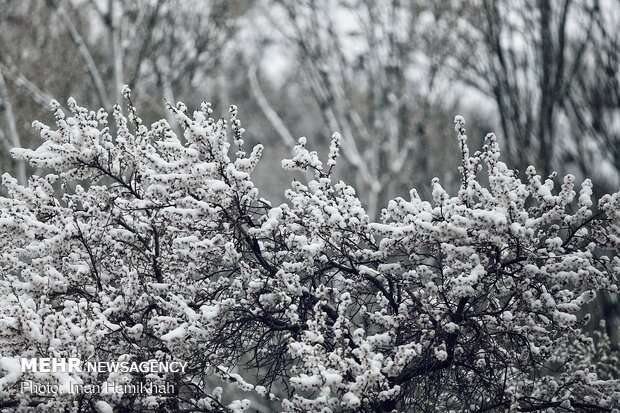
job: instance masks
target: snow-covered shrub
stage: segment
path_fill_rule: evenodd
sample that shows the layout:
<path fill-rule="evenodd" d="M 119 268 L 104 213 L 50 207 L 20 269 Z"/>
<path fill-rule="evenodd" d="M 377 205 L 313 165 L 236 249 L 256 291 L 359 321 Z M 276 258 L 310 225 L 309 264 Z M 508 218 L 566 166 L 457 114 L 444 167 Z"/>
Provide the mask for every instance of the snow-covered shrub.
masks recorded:
<path fill-rule="evenodd" d="M 283 168 L 309 171 L 315 178 L 306 183 L 293 181 L 286 204 L 275 207 L 261 197 L 250 176 L 264 149 L 259 145 L 246 154 L 236 108 L 232 106 L 230 122 L 213 119 L 209 103 L 190 116 L 182 103 L 170 108 L 184 132 L 177 137 L 165 119 L 145 127 L 130 103 L 125 116 L 118 106 L 111 126 L 105 111 L 91 112 L 69 100 L 70 117 L 54 102 L 55 128 L 34 122 L 44 141 L 37 150 L 15 150 L 15 156 L 54 173 L 32 177 L 25 188 L 6 173 L 2 179 L 9 196 L 0 200 L 0 405 L 15 411 L 112 411 L 242 411 L 251 406 L 250 400 L 265 397 L 276 410 L 293 412 L 470 411 L 610 411 L 620 405 L 620 385 L 603 358 L 580 328 L 589 318 L 581 309 L 601 290 L 615 291 L 620 267 L 620 194 L 605 195 L 594 208 L 590 181 L 583 182 L 577 194 L 570 174 L 558 190 L 530 166 L 524 179 L 501 162 L 495 135 L 488 135 L 483 150 L 470 155 L 461 117 L 454 119 L 463 159 L 461 189 L 452 197 L 433 179 L 431 201 L 422 200 L 416 193 L 390 201 L 379 222 L 371 222 L 352 188 L 330 177 L 341 147 L 336 133 L 325 164 L 299 140 L 292 159 L 283 161 Z M 84 361 L 187 361 L 186 373 L 19 373 L 19 357 L 77 357 Z M 50 398 L 20 391 L 20 382 L 30 379 L 48 383 L 171 383 L 176 391 L 165 394 L 58 394 Z"/>

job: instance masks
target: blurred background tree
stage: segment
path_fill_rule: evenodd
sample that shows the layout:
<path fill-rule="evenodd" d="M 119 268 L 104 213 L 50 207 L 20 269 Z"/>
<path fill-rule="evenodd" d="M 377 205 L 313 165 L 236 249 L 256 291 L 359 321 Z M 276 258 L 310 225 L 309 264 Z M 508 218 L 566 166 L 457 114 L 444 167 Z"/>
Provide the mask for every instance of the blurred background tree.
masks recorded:
<path fill-rule="evenodd" d="M 429 181 L 443 159 L 440 140 L 431 137 L 441 135 L 441 118 L 449 118 L 454 110 L 452 102 L 442 99 L 447 87 L 437 82 L 438 73 L 447 57 L 437 43 L 438 38 L 429 29 L 428 6 L 422 2 L 377 1 L 304 1 L 278 0 L 266 4 L 263 8 L 268 19 L 276 29 L 277 43 L 289 46 L 291 63 L 295 69 L 289 72 L 293 86 L 306 96 L 319 114 L 320 135 L 328 138 L 334 129 L 342 133 L 344 149 L 343 154 L 349 168 L 344 176 L 356 185 L 371 216 L 377 216 L 385 201 L 397 195 L 406 195 L 410 188 Z M 285 144 L 290 145 L 289 132 L 283 131 L 279 134 Z M 252 77 L 253 91 L 257 94 L 258 81 Z M 278 122 L 272 122 L 277 129 L 283 128 Z M 436 46 L 438 51 L 429 53 Z M 440 156 L 429 156 L 430 152 Z"/>
<path fill-rule="evenodd" d="M 114 104 L 121 101 L 120 90 L 125 83 L 136 90 L 135 99 L 152 112 L 140 114 L 147 120 L 160 118 L 162 98 L 172 102 L 180 95 L 192 104 L 208 97 L 216 103 L 228 99 L 222 85 L 229 66 L 234 65 L 233 40 L 238 29 L 238 17 L 244 13 L 243 1 L 218 0 L 206 2 L 175 0 L 141 0 L 129 1 L 107 0 L 10 0 L 0 3 L 1 26 L 0 35 L 0 97 L 3 111 L 2 136 L 3 143 L 2 170 L 24 167 L 11 164 L 7 148 L 16 144 L 30 147 L 33 134 L 30 125 L 34 118 L 49 116 L 48 107 L 51 95 L 64 100 L 71 96 L 82 102 L 88 102 L 110 110 Z"/>
<path fill-rule="evenodd" d="M 546 173 L 577 170 L 596 180 L 601 193 L 618 185 L 618 92 L 618 35 L 615 29 L 620 21 L 617 12 L 620 2 L 527 0 L 512 1 L 482 0 L 473 7 L 463 8 L 462 15 L 467 23 L 459 26 L 452 44 L 458 45 L 461 38 L 467 46 L 454 49 L 453 76 L 492 99 L 496 108 L 496 121 L 510 150 L 509 162 L 516 165 L 535 165 Z"/>
<path fill-rule="evenodd" d="M 130 84 L 136 105 L 147 110 L 141 115 L 147 123 L 161 116 L 162 99 L 197 106 L 203 99 L 213 102 L 217 113 L 225 114 L 229 104 L 236 103 L 245 123 L 253 125 L 249 143 L 264 142 L 267 149 L 255 178 L 271 199 L 282 199 L 288 178 L 279 173 L 280 159 L 287 156 L 298 136 L 307 136 L 326 153 L 332 131 L 339 131 L 343 137 L 343 162 L 338 174 L 356 187 L 370 215 L 377 217 L 389 198 L 406 196 L 412 186 L 427 194 L 431 177 L 455 169 L 459 155 L 443 149 L 452 142 L 451 120 L 456 112 L 467 116 L 470 137 L 481 140 L 488 131 L 496 130 L 510 166 L 524 169 L 529 163 L 549 175 L 553 170 L 593 178 L 596 194 L 616 191 L 620 182 L 620 126 L 619 49 L 620 0 L 456 0 L 437 2 L 429 0 L 210 0 L 2 0 L 0 6 L 0 168 L 24 181 L 33 171 L 11 158 L 8 151 L 15 146 L 35 147 L 32 119 L 50 120 L 47 108 L 51 95 L 64 99 L 73 96 L 81 105 L 111 108 L 118 100 L 122 84 Z M 600 308 L 603 313 L 615 313 L 616 301 L 606 296 Z M 458 187 L 458 176 L 440 176 L 447 187 Z"/>

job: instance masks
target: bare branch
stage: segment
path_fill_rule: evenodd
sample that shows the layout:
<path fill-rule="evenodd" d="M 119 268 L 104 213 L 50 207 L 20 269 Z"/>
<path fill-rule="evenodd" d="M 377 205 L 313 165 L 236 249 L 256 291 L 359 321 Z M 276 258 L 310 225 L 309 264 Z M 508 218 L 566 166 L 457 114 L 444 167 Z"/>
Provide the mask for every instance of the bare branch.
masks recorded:
<path fill-rule="evenodd" d="M 280 137 L 284 144 L 290 147 L 294 146 L 296 142 L 292 134 L 277 113 L 273 108 L 264 94 L 259 84 L 257 76 L 257 67 L 254 65 L 249 68 L 248 73 L 252 93 L 264 114 L 270 122 Z"/>
<path fill-rule="evenodd" d="M 0 68 L 14 84 L 25 92 L 38 104 L 47 110 L 53 98 L 50 94 L 41 89 L 33 82 L 17 70 L 12 65 L 8 66 L 4 64 L 0 63 Z M 68 111 L 64 106 L 62 110 Z"/>

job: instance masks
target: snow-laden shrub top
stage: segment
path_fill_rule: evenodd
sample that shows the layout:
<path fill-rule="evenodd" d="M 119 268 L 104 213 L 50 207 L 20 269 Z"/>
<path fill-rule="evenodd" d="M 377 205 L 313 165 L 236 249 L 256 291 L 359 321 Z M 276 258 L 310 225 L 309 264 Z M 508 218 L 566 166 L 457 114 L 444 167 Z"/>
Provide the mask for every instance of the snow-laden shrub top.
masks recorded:
<path fill-rule="evenodd" d="M 615 292 L 620 266 L 620 194 L 605 195 L 594 207 L 590 180 L 575 189 L 573 176 L 566 176 L 560 189 L 529 166 L 523 180 L 502 162 L 496 138 L 490 133 L 481 152 L 470 155 L 462 117 L 454 118 L 462 159 L 462 186 L 456 195 L 449 195 L 435 178 L 432 182 L 432 200 L 422 200 L 413 189 L 409 199 L 394 198 L 382 212 L 382 222 L 371 222 L 351 187 L 330 177 L 340 150 L 339 134 L 334 134 L 326 164 L 300 138 L 292 159 L 282 161 L 283 168 L 309 171 L 315 178 L 307 182 L 293 181 L 287 203 L 275 207 L 261 197 L 250 176 L 264 149 L 259 145 L 246 154 L 236 107 L 231 107 L 230 122 L 213 119 L 209 103 L 190 115 L 183 103 L 171 108 L 184 134 L 178 137 L 165 119 L 145 127 L 130 103 L 125 114 L 116 106 L 111 126 L 105 111 L 91 112 L 69 99 L 69 117 L 52 102 L 56 127 L 34 122 L 44 141 L 36 150 L 15 150 L 14 155 L 53 173 L 31 177 L 26 188 L 6 173 L 2 178 L 9 197 L 0 199 L 0 370 L 0 404 L 5 407 L 54 411 L 110 411 L 112 407 L 138 411 L 243 411 L 252 405 L 287 412 L 430 411 L 582 411 L 589 408 L 610 411 L 620 404 L 616 357 L 580 331 L 589 316 L 581 310 L 601 289 Z M 19 373 L 19 357 L 77 357 L 84 361 L 187 361 L 186 374 L 89 373 Z M 97 394 L 41 396 L 20 392 L 20 381 L 29 380 L 52 383 L 172 383 L 178 391 L 170 394 Z"/>

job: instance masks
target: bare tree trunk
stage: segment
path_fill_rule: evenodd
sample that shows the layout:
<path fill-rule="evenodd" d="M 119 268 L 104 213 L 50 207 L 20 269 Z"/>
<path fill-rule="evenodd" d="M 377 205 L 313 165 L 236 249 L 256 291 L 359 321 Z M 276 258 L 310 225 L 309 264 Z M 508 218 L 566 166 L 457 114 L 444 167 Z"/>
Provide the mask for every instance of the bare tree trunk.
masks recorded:
<path fill-rule="evenodd" d="M 133 72 L 129 78 L 129 83 L 130 88 L 134 88 L 139 78 L 142 65 L 145 60 L 152 42 L 153 32 L 158 21 L 160 8 L 164 0 L 158 0 L 154 6 L 149 18 L 146 23 L 146 36 L 141 45 L 136 64 L 133 69 Z"/>
<path fill-rule="evenodd" d="M 538 133 L 539 145 L 539 153 L 537 159 L 544 172 L 545 176 L 550 175 L 552 168 L 551 164 L 553 157 L 553 146 L 551 141 L 553 136 L 553 109 L 557 98 L 556 94 L 555 81 L 553 77 L 554 68 L 557 63 L 554 57 L 554 47 L 551 32 L 551 6 L 549 0 L 540 0 L 539 7 L 540 11 L 541 61 L 542 76 L 540 80 L 541 94 L 540 113 Z"/>
<path fill-rule="evenodd" d="M 10 141 L 6 142 L 11 146 L 17 148 L 22 147 L 16 124 L 15 117 L 13 111 L 5 80 L 0 68 L 0 98 L 4 106 L 4 112 L 9 134 Z M 27 182 L 26 168 L 23 160 L 15 160 L 14 162 L 16 166 L 17 179 L 21 185 L 25 185 Z"/>
<path fill-rule="evenodd" d="M 114 89 L 111 94 L 115 97 L 115 103 L 121 104 L 122 100 L 121 92 L 123 85 L 123 59 L 120 41 L 120 32 L 119 28 L 120 24 L 120 20 L 118 14 L 115 10 L 115 0 L 108 0 L 108 17 L 107 21 L 108 25 L 111 56 L 113 63 L 113 79 Z"/>
<path fill-rule="evenodd" d="M 162 92 L 164 100 L 174 107 L 176 106 L 176 101 L 171 83 L 167 73 L 163 74 L 161 78 Z M 181 141 L 184 141 L 183 133 L 175 117 L 171 111 L 166 110 L 166 117 L 169 124 L 172 129 L 177 136 Z"/>
<path fill-rule="evenodd" d="M 85 43 L 68 13 L 59 2 L 59 0 L 53 0 L 51 2 L 56 9 L 79 53 L 86 66 L 87 70 L 97 94 L 101 106 L 109 110 L 111 108 L 103 81 L 92 56 Z"/>

